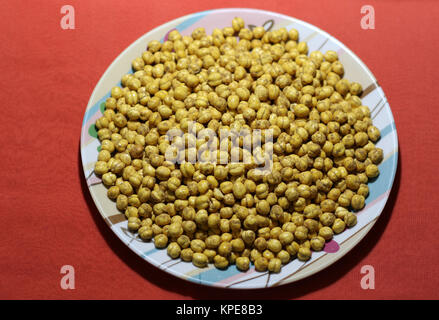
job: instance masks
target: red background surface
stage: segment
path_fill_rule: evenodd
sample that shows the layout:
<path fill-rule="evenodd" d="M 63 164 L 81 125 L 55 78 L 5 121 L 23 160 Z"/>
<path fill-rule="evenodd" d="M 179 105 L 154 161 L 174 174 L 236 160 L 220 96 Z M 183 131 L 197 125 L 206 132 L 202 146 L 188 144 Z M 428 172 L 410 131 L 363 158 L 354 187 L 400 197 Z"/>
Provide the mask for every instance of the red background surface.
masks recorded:
<path fill-rule="evenodd" d="M 1 240 L 0 245 L 0 299 L 162 299 L 201 298 L 353 299 L 403 299 L 439 298 L 438 213 L 438 138 L 437 57 L 439 46 L 439 3 L 435 1 L 295 1 L 258 0 L 248 1 L 112 1 L 107 0 L 79 1 L 32 1 L 2 0 L 0 17 L 0 100 L 2 105 L 0 143 L 1 148 L 0 211 Z M 205 287 L 183 281 L 156 269 L 131 252 L 108 228 L 94 206 L 84 182 L 79 153 L 80 130 L 85 107 L 95 85 L 112 60 L 132 42 L 151 29 L 165 22 L 186 14 L 220 7 L 250 7 L 275 11 L 307 21 L 330 33 L 347 45 L 368 65 L 385 91 L 394 114 L 400 145 L 399 166 L 390 199 L 381 217 L 366 238 L 341 260 L 316 275 L 295 283 L 272 289 L 241 292 Z M 76 289 L 64 291 L 60 286 L 60 267 L 67 264 L 74 266 L 76 273 Z M 74 5 L 76 17 L 76 30 L 60 29 L 60 8 L 66 4 Z M 376 30 L 364 30 L 360 28 L 361 7 L 366 4 L 374 5 L 376 17 Z M 360 285 L 362 265 L 375 267 L 375 290 L 363 290 Z"/>

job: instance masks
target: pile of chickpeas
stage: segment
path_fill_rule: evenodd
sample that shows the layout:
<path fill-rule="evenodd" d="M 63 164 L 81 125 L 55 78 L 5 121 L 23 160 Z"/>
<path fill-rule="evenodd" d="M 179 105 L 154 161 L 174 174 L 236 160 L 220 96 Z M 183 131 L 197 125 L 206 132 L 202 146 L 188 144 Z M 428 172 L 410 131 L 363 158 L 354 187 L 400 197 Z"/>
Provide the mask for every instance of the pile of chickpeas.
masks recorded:
<path fill-rule="evenodd" d="M 211 35 L 206 34 L 204 28 L 196 28 L 190 36 L 182 36 L 176 29 L 170 32 L 165 42 L 151 41 L 143 54 L 132 62 L 133 73 L 122 77 L 122 87 L 112 87 L 103 116 L 96 121 L 101 148 L 94 170 L 108 189 L 108 197 L 115 201 L 117 209 L 126 215 L 129 229 L 145 241 L 154 241 L 156 248 L 166 248 L 170 257 L 192 263 L 201 269 L 211 263 L 221 270 L 234 263 L 240 271 L 248 271 L 252 262 L 257 271 L 279 272 L 282 266 L 296 258 L 303 262 L 309 260 L 313 251 L 321 251 L 334 236 L 357 224 L 356 211 L 363 209 L 369 191 L 367 183 L 379 175 L 378 164 L 383 160 L 383 150 L 375 146 L 381 132 L 373 125 L 369 108 L 361 104 L 362 85 L 343 79 L 344 68 L 335 51 L 308 53 L 307 42 L 299 42 L 298 30 L 282 28 L 268 32 L 262 27 L 246 28 L 243 19 L 234 17 L 231 27 L 213 30 Z M 262 145 L 263 152 L 272 152 L 272 168 L 267 174 L 258 173 L 253 163 L 234 163 L 182 162 L 170 161 L 164 156 L 171 143 L 165 134 L 174 127 L 183 130 L 183 145 L 192 139 L 199 150 L 208 142 L 187 131 L 189 121 L 195 122 L 197 130 L 209 128 L 216 132 L 222 129 L 271 130 L 273 141 Z"/>

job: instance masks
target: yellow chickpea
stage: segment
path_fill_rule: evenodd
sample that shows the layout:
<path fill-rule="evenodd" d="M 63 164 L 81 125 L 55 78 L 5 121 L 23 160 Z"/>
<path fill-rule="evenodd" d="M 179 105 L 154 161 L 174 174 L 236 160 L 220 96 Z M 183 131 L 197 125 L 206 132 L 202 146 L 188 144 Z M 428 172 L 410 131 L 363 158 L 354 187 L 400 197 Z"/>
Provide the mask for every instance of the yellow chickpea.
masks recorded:
<path fill-rule="evenodd" d="M 238 269 L 242 271 L 247 271 L 249 269 L 250 265 L 250 259 L 247 257 L 238 257 L 235 262 Z"/>
<path fill-rule="evenodd" d="M 282 245 L 288 245 L 292 243 L 294 239 L 294 236 L 292 232 L 284 231 L 279 235 L 279 237 L 278 238 Z"/>
<path fill-rule="evenodd" d="M 355 226 L 357 222 L 357 218 L 356 215 L 351 212 L 346 212 L 346 213 L 344 217 L 344 221 L 347 227 L 351 227 Z"/>
<path fill-rule="evenodd" d="M 323 249 L 325 245 L 325 238 L 324 238 L 321 236 L 315 236 L 317 237 L 313 237 L 310 241 L 311 248 L 315 251 L 319 251 L 323 250 Z"/>
<path fill-rule="evenodd" d="M 268 270 L 271 272 L 275 273 L 279 273 L 281 271 L 282 265 L 282 261 L 278 258 L 274 258 L 270 260 L 268 264 Z"/>
<path fill-rule="evenodd" d="M 254 262 L 255 266 L 255 269 L 260 272 L 263 272 L 267 270 L 268 266 L 268 260 L 266 258 L 262 257 L 258 257 Z"/>
<path fill-rule="evenodd" d="M 280 252 L 282 248 L 282 245 L 280 241 L 276 239 L 270 239 L 269 241 L 268 239 L 267 245 L 268 249 L 273 252 L 276 253 Z"/>
<path fill-rule="evenodd" d="M 166 247 L 168 243 L 168 237 L 166 235 L 162 234 L 159 234 L 154 237 L 154 243 L 156 248 L 161 249 Z"/>
<path fill-rule="evenodd" d="M 215 267 L 219 269 L 224 269 L 228 267 L 229 263 L 228 259 L 220 255 L 216 255 L 213 260 L 214 262 Z"/>
<path fill-rule="evenodd" d="M 181 250 L 181 249 L 177 242 L 173 242 L 169 244 L 167 248 L 167 254 L 173 259 L 177 259 L 179 256 L 180 258 Z"/>
<path fill-rule="evenodd" d="M 371 165 L 366 166 L 366 170 L 365 171 L 368 178 L 374 178 L 378 176 L 379 175 L 379 171 L 378 166 L 374 164 L 369 164 Z"/>
<path fill-rule="evenodd" d="M 319 236 L 326 240 L 327 241 L 331 240 L 333 236 L 334 232 L 333 231 L 330 227 L 325 226 L 321 228 L 320 227 L 319 233 L 318 231 Z"/>
<path fill-rule="evenodd" d="M 230 242 L 223 242 L 219 245 L 218 249 L 218 253 L 222 256 L 227 257 L 232 251 L 232 246 Z"/>
<path fill-rule="evenodd" d="M 208 261 L 208 257 L 204 254 L 199 252 L 195 252 L 192 257 L 192 263 L 196 266 L 200 268 L 202 268 L 207 267 Z"/>
<path fill-rule="evenodd" d="M 333 230 L 335 234 L 338 234 L 344 231 L 346 227 L 346 224 L 342 219 L 338 218 L 336 218 L 332 226 L 332 230 Z"/>
<path fill-rule="evenodd" d="M 194 253 L 191 248 L 186 248 L 182 250 L 180 254 L 181 259 L 186 262 L 191 262 L 193 259 Z M 207 261 L 207 256 L 206 259 Z M 204 268 L 204 263 L 203 266 Z M 199 257 L 198 258 L 199 260 Z M 207 265 L 207 262 L 206 263 Z M 194 264 L 195 266 L 195 263 Z"/>
<path fill-rule="evenodd" d="M 364 196 L 356 194 L 356 195 L 353 196 L 351 200 L 351 205 L 354 210 L 360 210 L 364 207 L 365 203 L 365 199 Z"/>
<path fill-rule="evenodd" d="M 309 248 L 305 247 L 300 247 L 297 252 L 297 258 L 301 261 L 306 261 L 310 259 L 311 257 L 311 250 Z"/>

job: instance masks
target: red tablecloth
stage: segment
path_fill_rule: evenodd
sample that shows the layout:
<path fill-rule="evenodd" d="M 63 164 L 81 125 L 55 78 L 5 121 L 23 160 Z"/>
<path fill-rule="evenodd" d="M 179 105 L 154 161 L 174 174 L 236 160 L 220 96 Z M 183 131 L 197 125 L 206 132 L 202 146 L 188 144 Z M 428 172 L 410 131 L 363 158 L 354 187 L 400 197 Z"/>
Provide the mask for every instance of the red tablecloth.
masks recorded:
<path fill-rule="evenodd" d="M 269 298 L 342 299 L 358 298 L 362 299 L 439 298 L 438 213 L 438 131 L 437 63 L 439 48 L 439 3 L 435 1 L 295 1 L 235 1 L 114 1 L 104 0 L 82 1 L 26 1 L 2 1 L 0 17 L 0 100 L 2 105 L 0 143 L 1 152 L 0 205 L 1 240 L 0 245 L 0 298 L 49 299 L 92 299 Z M 108 228 L 95 208 L 84 183 L 79 153 L 79 137 L 84 110 L 94 87 L 107 67 L 123 49 L 147 31 L 167 21 L 189 13 L 222 7 L 250 7 L 275 11 L 307 21 L 330 33 L 347 45 L 368 65 L 385 91 L 394 114 L 399 137 L 400 155 L 396 179 L 387 207 L 374 227 L 364 240 L 342 259 L 322 272 L 299 282 L 272 289 L 241 292 L 204 287 L 183 281 L 156 269 L 131 252 Z M 62 290 L 60 286 L 60 267 L 72 264 L 76 273 L 75 290 Z M 75 7 L 76 28 L 71 30 L 60 29 L 61 8 L 65 3 Z M 375 8 L 375 30 L 364 30 L 360 27 L 361 7 L 367 3 Z M 362 265 L 372 265 L 375 269 L 375 290 L 363 290 L 360 285 Z"/>

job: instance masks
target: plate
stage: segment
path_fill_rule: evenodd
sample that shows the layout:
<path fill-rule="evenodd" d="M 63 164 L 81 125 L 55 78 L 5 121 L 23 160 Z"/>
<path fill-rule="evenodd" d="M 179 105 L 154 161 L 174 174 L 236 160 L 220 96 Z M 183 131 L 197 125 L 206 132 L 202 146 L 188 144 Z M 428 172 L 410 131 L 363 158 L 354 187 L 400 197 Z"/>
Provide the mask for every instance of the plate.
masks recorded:
<path fill-rule="evenodd" d="M 355 54 L 339 41 L 327 33 L 310 24 L 288 16 L 272 12 L 252 9 L 231 8 L 206 11 L 185 16 L 169 22 L 158 27 L 139 38 L 118 56 L 105 72 L 94 89 L 87 106 L 83 121 L 81 135 L 81 154 L 84 173 L 90 193 L 102 217 L 114 233 L 132 250 L 146 261 L 170 274 L 186 280 L 210 286 L 239 289 L 271 287 L 293 282 L 311 275 L 327 267 L 339 259 L 355 246 L 367 233 L 372 227 L 381 213 L 389 196 L 397 167 L 398 151 L 397 133 L 391 110 L 383 91 L 372 74 L 366 66 Z M 131 72 L 131 63 L 133 59 L 140 56 L 149 41 L 158 39 L 165 40 L 170 31 L 176 29 L 183 35 L 190 35 L 195 28 L 204 27 L 209 35 L 214 28 L 222 28 L 231 24 L 232 19 L 237 16 L 242 17 L 246 23 L 246 27 L 262 26 L 266 29 L 295 28 L 299 31 L 300 40 L 308 43 L 309 51 L 318 50 L 324 52 L 328 50 L 336 51 L 345 68 L 345 78 L 358 82 L 363 86 L 364 91 L 361 98 L 364 105 L 369 106 L 374 123 L 381 131 L 381 138 L 376 145 L 384 150 L 384 161 L 378 166 L 381 173 L 377 179 L 369 184 L 370 193 L 366 200 L 366 207 L 357 214 L 358 221 L 357 225 L 334 237 L 321 252 L 313 252 L 312 257 L 308 262 L 302 262 L 296 259 L 283 267 L 281 272 L 277 274 L 256 272 L 253 265 L 246 273 L 238 271 L 234 264 L 225 270 L 218 270 L 212 265 L 202 269 L 196 267 L 189 263 L 171 259 L 164 250 L 157 250 L 152 243 L 144 242 L 128 230 L 125 216 L 116 209 L 115 203 L 107 198 L 106 189 L 93 171 L 100 145 L 94 124 L 96 120 L 101 116 L 112 87 L 120 84 L 120 80 L 123 75 Z"/>

